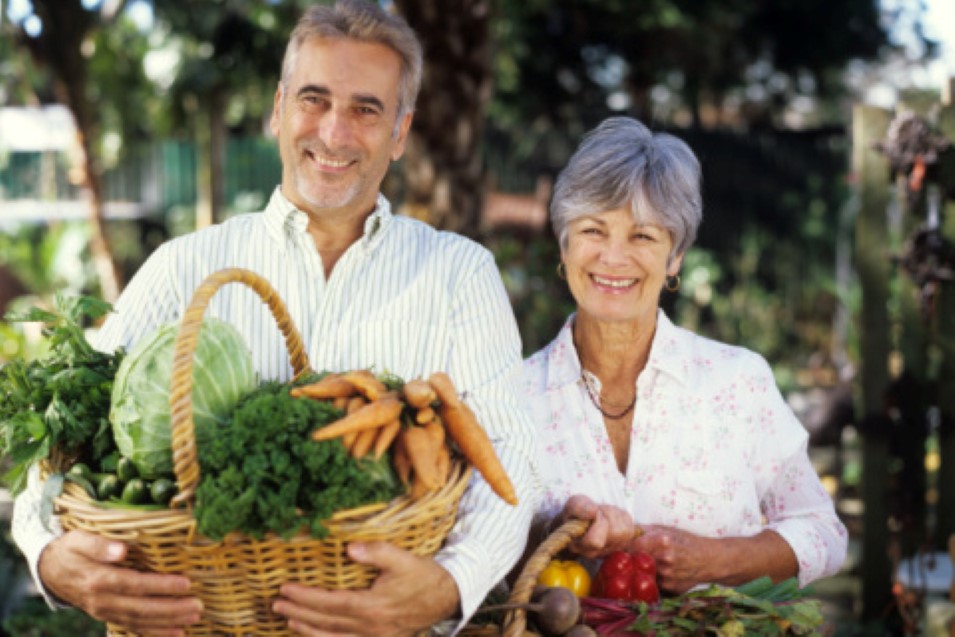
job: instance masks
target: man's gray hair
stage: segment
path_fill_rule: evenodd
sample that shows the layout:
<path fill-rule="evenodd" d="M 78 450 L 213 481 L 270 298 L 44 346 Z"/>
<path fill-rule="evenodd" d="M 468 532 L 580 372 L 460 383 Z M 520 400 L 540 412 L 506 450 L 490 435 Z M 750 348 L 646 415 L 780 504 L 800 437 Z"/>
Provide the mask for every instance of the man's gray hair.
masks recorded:
<path fill-rule="evenodd" d="M 672 257 L 683 253 L 694 243 L 702 217 L 701 168 L 696 156 L 685 142 L 667 133 L 653 133 L 639 121 L 625 117 L 611 117 L 587 134 L 557 179 L 550 207 L 551 222 L 562 249 L 566 249 L 569 224 L 579 217 L 626 207 L 631 208 L 635 220 L 640 223 L 656 223 L 668 230 L 673 242 Z"/>
<path fill-rule="evenodd" d="M 302 43 L 314 38 L 347 38 L 369 43 L 381 44 L 393 50 L 401 59 L 401 71 L 398 87 L 398 100 L 397 119 L 399 123 L 406 113 L 413 112 L 421 82 L 422 72 L 422 47 L 414 32 L 403 18 L 385 11 L 378 4 L 364 0 L 338 0 L 333 6 L 319 4 L 309 7 L 300 19 L 291 34 L 282 65 L 282 81 L 283 98 Z"/>

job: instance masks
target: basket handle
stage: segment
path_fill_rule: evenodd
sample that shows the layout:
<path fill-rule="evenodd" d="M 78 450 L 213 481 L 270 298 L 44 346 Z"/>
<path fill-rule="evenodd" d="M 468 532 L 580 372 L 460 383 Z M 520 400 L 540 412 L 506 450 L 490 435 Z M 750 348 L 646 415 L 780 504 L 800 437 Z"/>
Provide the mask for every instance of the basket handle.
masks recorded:
<path fill-rule="evenodd" d="M 573 540 L 583 535 L 590 525 L 590 520 L 574 519 L 569 519 L 554 531 L 541 543 L 528 560 L 513 587 L 508 604 L 527 604 L 530 600 L 534 588 L 540 574 L 551 560 Z M 526 630 L 526 612 L 522 610 L 512 610 L 506 614 L 503 624 L 504 629 L 503 633 L 504 637 L 523 637 Z"/>
<path fill-rule="evenodd" d="M 194 292 L 182 318 L 175 342 L 170 390 L 171 434 L 174 471 L 180 491 L 171 502 L 170 507 L 181 506 L 191 502 L 199 480 L 199 471 L 191 397 L 193 358 L 206 308 L 213 295 L 223 286 L 232 282 L 243 283 L 257 293 L 263 302 L 267 304 L 284 337 L 291 364 L 296 377 L 309 370 L 309 361 L 300 335 L 292 320 L 284 303 L 269 282 L 252 271 L 236 268 L 228 268 L 209 274 Z"/>

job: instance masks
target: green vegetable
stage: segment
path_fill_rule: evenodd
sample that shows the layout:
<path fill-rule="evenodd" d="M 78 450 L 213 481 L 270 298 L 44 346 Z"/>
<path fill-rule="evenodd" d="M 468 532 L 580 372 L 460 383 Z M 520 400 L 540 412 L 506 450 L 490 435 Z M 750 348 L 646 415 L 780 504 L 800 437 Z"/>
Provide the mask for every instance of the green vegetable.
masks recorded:
<path fill-rule="evenodd" d="M 150 486 L 150 493 L 151 499 L 154 503 L 159 504 L 166 505 L 178 491 L 174 481 L 167 478 L 157 478 Z"/>
<path fill-rule="evenodd" d="M 171 435 L 171 419 L 169 403 L 173 350 L 179 325 L 171 324 L 160 328 L 150 337 L 138 343 L 121 364 L 117 372 L 112 394 L 112 407 L 109 416 L 117 446 L 123 455 L 129 457 L 143 478 L 155 478 L 172 472 Z M 207 429 L 226 421 L 241 397 L 256 386 L 251 354 L 237 330 L 229 324 L 213 319 L 205 319 L 193 357 L 192 405 L 197 439 L 201 440 Z"/>
<path fill-rule="evenodd" d="M 135 466 L 130 458 L 124 456 L 119 459 L 116 468 L 116 473 L 119 479 L 124 483 L 138 477 L 139 473 Z"/>
<path fill-rule="evenodd" d="M 793 578 L 775 584 L 768 578 L 760 578 L 735 589 L 714 585 L 676 597 L 665 597 L 655 604 L 626 602 L 618 600 L 587 598 L 581 600 L 583 622 L 593 627 L 601 634 L 616 634 L 623 632 L 638 634 L 699 634 L 738 635 L 821 635 L 823 620 L 820 601 L 806 597 L 806 591 L 799 589 L 797 580 Z"/>
<path fill-rule="evenodd" d="M 339 510 L 392 499 L 404 490 L 392 470 L 388 454 L 376 461 L 369 456 L 357 461 L 351 457 L 339 439 L 320 442 L 311 441 L 310 432 L 318 426 L 341 417 L 342 412 L 323 401 L 291 398 L 288 385 L 267 382 L 249 395 L 236 409 L 231 422 L 217 425 L 214 434 L 199 446 L 201 477 L 196 496 L 195 514 L 199 531 L 210 538 L 219 539 L 236 530 L 260 539 L 268 531 L 287 537 L 307 527 L 314 537 L 323 537 L 328 533 L 322 522 Z"/>
<path fill-rule="evenodd" d="M 93 481 L 93 472 L 85 463 L 75 463 L 67 472 L 67 476 L 74 476 L 82 478 L 88 481 Z"/>
<path fill-rule="evenodd" d="M 144 503 L 147 499 L 149 492 L 145 482 L 141 478 L 135 477 L 128 481 L 123 488 L 120 498 L 123 502 L 131 504 L 139 504 Z"/>
<path fill-rule="evenodd" d="M 114 497 L 119 497 L 122 491 L 123 485 L 115 474 L 103 474 L 100 478 L 96 486 L 97 496 L 99 500 L 108 500 Z"/>
<path fill-rule="evenodd" d="M 36 462 L 51 459 L 54 471 L 64 471 L 73 460 L 81 458 L 94 465 L 114 448 L 108 418 L 113 380 L 123 355 L 122 350 L 109 354 L 94 350 L 85 338 L 84 323 L 100 318 L 110 310 L 109 304 L 91 297 L 56 295 L 53 312 L 34 308 L 22 314 L 6 314 L 5 320 L 15 322 L 41 322 L 49 351 L 44 357 L 31 361 L 16 359 L 0 367 L 0 455 L 9 455 L 11 468 L 3 477 L 13 495 L 19 494 L 26 485 L 27 469 Z"/>

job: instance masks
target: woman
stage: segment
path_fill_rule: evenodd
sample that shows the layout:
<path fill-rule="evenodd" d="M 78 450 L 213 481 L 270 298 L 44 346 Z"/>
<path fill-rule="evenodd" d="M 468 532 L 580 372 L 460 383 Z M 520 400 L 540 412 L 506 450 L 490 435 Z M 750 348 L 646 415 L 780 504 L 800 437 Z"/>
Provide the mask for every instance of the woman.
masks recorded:
<path fill-rule="evenodd" d="M 798 576 L 801 585 L 836 572 L 844 560 L 848 537 L 807 456 L 807 433 L 781 397 L 765 359 L 747 350 L 709 340 L 673 325 L 658 305 L 661 293 L 679 289 L 682 258 L 694 240 L 702 215 L 699 162 L 684 142 L 664 133 L 653 134 L 637 120 L 611 117 L 587 135 L 556 182 L 550 216 L 562 250 L 558 274 L 566 280 L 577 306 L 554 341 L 525 361 L 526 391 L 538 429 L 545 498 L 535 520 L 533 542 L 568 516 L 593 520 L 586 534 L 571 547 L 584 557 L 599 558 L 614 550 L 646 550 L 656 559 L 662 589 L 677 594 L 703 583 L 740 584 L 766 574 L 777 580 Z"/>

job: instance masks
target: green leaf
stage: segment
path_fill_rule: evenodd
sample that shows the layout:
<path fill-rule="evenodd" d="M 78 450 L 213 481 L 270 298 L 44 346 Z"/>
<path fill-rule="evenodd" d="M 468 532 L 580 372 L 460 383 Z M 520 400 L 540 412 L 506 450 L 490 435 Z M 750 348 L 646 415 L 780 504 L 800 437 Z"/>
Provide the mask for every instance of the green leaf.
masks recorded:
<path fill-rule="evenodd" d="M 41 309 L 36 307 L 33 307 L 24 312 L 16 312 L 12 311 L 8 312 L 4 315 L 4 320 L 11 322 L 34 322 L 51 323 L 55 322 L 59 319 L 59 315 Z"/>

